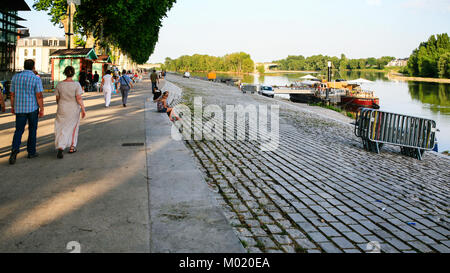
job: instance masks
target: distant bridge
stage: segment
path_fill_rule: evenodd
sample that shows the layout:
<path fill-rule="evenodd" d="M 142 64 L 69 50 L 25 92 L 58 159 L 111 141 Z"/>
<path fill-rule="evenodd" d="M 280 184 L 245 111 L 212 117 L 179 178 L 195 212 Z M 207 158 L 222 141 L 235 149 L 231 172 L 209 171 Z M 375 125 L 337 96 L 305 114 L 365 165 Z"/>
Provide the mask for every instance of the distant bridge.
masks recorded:
<path fill-rule="evenodd" d="M 257 67 L 261 65 L 265 65 L 264 66 L 265 71 L 272 70 L 272 69 L 277 67 L 280 65 L 276 63 L 255 63 L 255 71 Z"/>

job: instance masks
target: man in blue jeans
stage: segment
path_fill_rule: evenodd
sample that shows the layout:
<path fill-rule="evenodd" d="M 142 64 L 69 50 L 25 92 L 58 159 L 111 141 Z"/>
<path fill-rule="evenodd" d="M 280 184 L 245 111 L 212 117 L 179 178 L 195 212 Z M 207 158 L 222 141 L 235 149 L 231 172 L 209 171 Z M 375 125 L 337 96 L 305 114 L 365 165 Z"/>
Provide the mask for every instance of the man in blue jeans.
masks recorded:
<path fill-rule="evenodd" d="M 36 76 L 33 72 L 35 64 L 33 60 L 26 60 L 24 63 L 24 71 L 15 75 L 12 79 L 11 86 L 11 112 L 16 115 L 16 128 L 13 139 L 11 154 L 9 160 L 10 165 L 15 164 L 17 154 L 19 153 L 22 136 L 24 132 L 25 127 L 28 121 L 28 129 L 29 133 L 28 137 L 27 146 L 28 158 L 34 158 L 39 156 L 36 150 L 36 134 L 38 123 L 38 118 L 44 116 L 43 89 L 42 82 L 40 78 Z"/>

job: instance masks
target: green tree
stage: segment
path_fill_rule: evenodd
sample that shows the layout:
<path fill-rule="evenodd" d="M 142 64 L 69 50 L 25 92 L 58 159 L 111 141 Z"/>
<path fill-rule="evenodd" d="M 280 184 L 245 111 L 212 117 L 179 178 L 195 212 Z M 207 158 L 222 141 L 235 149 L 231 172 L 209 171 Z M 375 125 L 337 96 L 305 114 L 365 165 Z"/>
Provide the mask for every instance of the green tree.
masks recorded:
<path fill-rule="evenodd" d="M 447 55 L 450 51 L 450 39 L 447 33 L 432 35 L 426 42 L 422 42 L 417 49 L 412 52 L 408 61 L 407 69 L 410 75 L 414 76 L 429 77 L 448 77 L 448 74 L 444 71 L 446 71 Z"/>
<path fill-rule="evenodd" d="M 75 46 L 76 45 L 80 47 L 85 47 L 86 43 L 86 37 L 82 37 L 81 35 L 78 34 L 74 35 Z"/>
<path fill-rule="evenodd" d="M 371 57 L 367 59 L 367 64 L 371 67 L 373 67 L 377 65 L 377 61 L 376 58 Z"/>
<path fill-rule="evenodd" d="M 258 65 L 257 68 L 257 70 L 260 74 L 264 74 L 265 73 L 265 69 L 264 65 Z"/>
<path fill-rule="evenodd" d="M 145 63 L 153 52 L 159 35 L 159 30 L 162 25 L 162 20 L 176 1 L 176 0 L 83 0 L 77 8 L 74 19 L 74 24 L 76 32 L 86 36 L 91 34 L 103 44 L 107 44 L 117 46 L 133 60 L 137 63 Z M 66 16 L 67 4 L 67 0 L 35 0 L 34 6 L 36 10 L 46 10 L 51 17 L 54 24 L 58 24 Z"/>
<path fill-rule="evenodd" d="M 450 52 L 446 52 L 446 53 L 442 55 L 439 59 L 438 64 L 438 73 L 440 78 L 450 78 Z"/>
<path fill-rule="evenodd" d="M 184 55 L 176 59 L 166 58 L 164 64 L 167 70 L 174 71 L 190 71 L 197 72 L 220 71 L 228 72 L 249 73 L 254 71 L 254 62 L 251 58 L 249 54 L 242 52 L 236 53 L 228 54 L 222 57 L 218 57 L 206 55 L 195 54 L 191 56 Z"/>

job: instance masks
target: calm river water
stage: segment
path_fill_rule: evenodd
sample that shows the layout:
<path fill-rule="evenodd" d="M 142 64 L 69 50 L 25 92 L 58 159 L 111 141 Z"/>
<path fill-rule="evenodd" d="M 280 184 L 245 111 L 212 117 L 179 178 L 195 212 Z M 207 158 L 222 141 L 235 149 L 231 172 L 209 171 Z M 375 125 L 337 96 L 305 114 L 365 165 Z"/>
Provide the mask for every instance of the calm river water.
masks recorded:
<path fill-rule="evenodd" d="M 373 81 L 373 83 L 362 85 L 363 89 L 373 90 L 380 99 L 381 110 L 427 118 L 435 120 L 440 131 L 437 134 L 439 152 L 450 151 L 450 84 L 444 84 L 420 82 L 408 82 L 396 81 L 388 79 L 386 74 L 374 72 L 347 72 L 341 75 L 334 75 L 333 78 L 342 78 L 348 80 L 363 78 Z M 263 76 L 244 75 L 242 78 L 243 82 L 268 85 L 288 85 L 295 81 L 299 81 L 299 78 L 305 75 L 304 73 L 288 74 L 267 74 Z M 224 74 L 218 74 L 218 77 L 237 77 Z M 193 75 L 205 77 L 204 73 L 190 73 Z"/>

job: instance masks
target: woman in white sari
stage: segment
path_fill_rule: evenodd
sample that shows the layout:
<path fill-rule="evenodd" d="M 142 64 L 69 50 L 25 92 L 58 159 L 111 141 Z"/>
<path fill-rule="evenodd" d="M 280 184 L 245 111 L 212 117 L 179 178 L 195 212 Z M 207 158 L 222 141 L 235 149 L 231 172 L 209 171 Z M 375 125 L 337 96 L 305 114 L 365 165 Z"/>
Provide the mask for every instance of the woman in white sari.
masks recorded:
<path fill-rule="evenodd" d="M 111 72 L 112 71 L 108 70 L 107 69 L 105 77 L 104 75 L 102 79 L 101 87 L 103 91 L 105 100 L 105 107 L 109 107 L 111 100 L 111 94 L 113 90 L 113 85 L 114 81 L 112 77 Z"/>
<path fill-rule="evenodd" d="M 80 112 L 83 119 L 86 115 L 85 109 L 81 95 L 82 95 L 82 89 L 80 83 L 71 80 L 75 73 L 73 66 L 69 66 L 64 69 L 64 74 L 67 78 L 63 81 L 59 82 L 56 87 L 55 92 L 57 104 L 57 110 L 55 122 L 55 145 L 58 150 L 57 158 L 62 159 L 64 149 L 70 147 L 69 153 L 73 153 L 77 151 L 76 147 L 78 135 L 80 119 Z"/>

